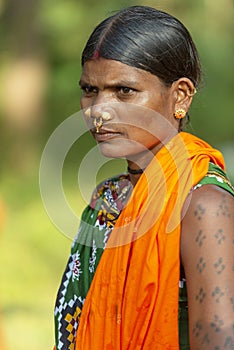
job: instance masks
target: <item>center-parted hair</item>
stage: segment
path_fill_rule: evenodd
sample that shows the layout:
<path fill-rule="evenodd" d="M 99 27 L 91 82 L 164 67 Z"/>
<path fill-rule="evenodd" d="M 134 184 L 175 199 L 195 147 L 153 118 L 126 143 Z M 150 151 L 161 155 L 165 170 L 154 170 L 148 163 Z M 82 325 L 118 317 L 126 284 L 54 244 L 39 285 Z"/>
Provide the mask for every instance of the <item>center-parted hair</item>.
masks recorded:
<path fill-rule="evenodd" d="M 156 75 L 165 84 L 169 86 L 175 81 L 182 77 L 188 77 L 194 84 L 196 88 L 199 84 L 201 77 L 200 63 L 197 51 L 190 34 L 183 24 L 177 19 L 169 14 L 147 6 L 133 6 L 122 10 L 101 22 L 94 30 L 87 42 L 82 55 L 82 65 L 88 60 L 100 57 L 119 61 L 130 66 L 142 69 Z"/>

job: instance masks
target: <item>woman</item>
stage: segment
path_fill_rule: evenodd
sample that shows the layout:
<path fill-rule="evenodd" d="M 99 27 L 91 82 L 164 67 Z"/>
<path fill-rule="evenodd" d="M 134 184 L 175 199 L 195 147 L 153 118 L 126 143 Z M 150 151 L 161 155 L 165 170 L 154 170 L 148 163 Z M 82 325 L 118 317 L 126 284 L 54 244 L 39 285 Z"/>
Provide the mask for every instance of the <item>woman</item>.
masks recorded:
<path fill-rule="evenodd" d="M 190 134 L 182 131 L 192 100 L 200 81 L 200 64 L 196 49 L 188 31 L 179 21 L 170 15 L 152 8 L 141 6 L 135 6 L 123 10 L 108 18 L 98 25 L 90 37 L 83 52 L 80 85 L 83 92 L 81 104 L 87 124 L 103 155 L 114 158 L 125 157 L 128 164 L 127 172 L 101 183 L 94 192 L 89 206 L 84 210 L 78 235 L 73 244 L 70 256 L 58 294 L 55 311 L 56 349 L 96 350 L 111 349 L 217 349 L 233 349 L 234 344 L 233 329 L 234 304 L 233 285 L 233 197 L 234 191 L 227 178 L 222 155 L 205 142 Z"/>

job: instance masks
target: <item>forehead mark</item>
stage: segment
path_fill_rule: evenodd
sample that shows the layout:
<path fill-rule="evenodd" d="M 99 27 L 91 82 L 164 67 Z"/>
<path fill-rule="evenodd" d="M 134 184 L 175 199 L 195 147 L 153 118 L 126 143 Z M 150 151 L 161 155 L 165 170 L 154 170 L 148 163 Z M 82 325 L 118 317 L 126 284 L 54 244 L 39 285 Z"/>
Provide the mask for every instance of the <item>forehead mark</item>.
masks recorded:
<path fill-rule="evenodd" d="M 94 52 L 92 59 L 98 59 L 100 57 L 100 53 L 99 49 L 96 49 Z"/>
<path fill-rule="evenodd" d="M 93 54 L 91 58 L 93 61 L 93 59 L 97 59 L 101 57 L 100 51 L 101 49 L 101 47 L 107 35 L 111 29 L 113 25 L 118 19 L 120 15 L 119 16 L 118 14 L 113 17 L 112 18 L 109 23 L 104 30 L 101 35 L 97 43 L 97 45 Z"/>

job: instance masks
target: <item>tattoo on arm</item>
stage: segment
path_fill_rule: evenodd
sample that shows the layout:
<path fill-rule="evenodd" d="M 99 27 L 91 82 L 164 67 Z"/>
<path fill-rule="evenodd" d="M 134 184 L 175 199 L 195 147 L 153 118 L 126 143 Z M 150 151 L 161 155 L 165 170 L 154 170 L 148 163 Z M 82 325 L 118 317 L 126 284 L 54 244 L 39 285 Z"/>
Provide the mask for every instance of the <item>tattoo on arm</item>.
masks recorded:
<path fill-rule="evenodd" d="M 231 216 L 231 214 L 229 208 L 227 204 L 226 198 L 226 194 L 223 194 L 222 196 L 222 200 L 218 207 L 216 214 L 218 216 L 224 216 L 230 218 Z"/>
<path fill-rule="evenodd" d="M 214 318 L 210 325 L 212 329 L 213 329 L 215 333 L 217 333 L 221 331 L 221 327 L 224 325 L 224 321 L 219 318 L 218 315 L 214 315 Z"/>
<path fill-rule="evenodd" d="M 200 288 L 200 289 L 197 295 L 196 296 L 196 301 L 198 301 L 201 305 L 202 303 L 206 297 L 206 293 L 204 292 L 203 288 Z"/>
<path fill-rule="evenodd" d="M 210 344 L 210 339 L 208 333 L 206 333 L 203 338 L 201 343 L 203 344 L 201 345 L 208 344 L 206 345 Z"/>
<path fill-rule="evenodd" d="M 200 273 L 202 273 L 206 267 L 206 263 L 202 257 L 200 257 L 198 262 L 196 266 L 197 271 Z"/>
<path fill-rule="evenodd" d="M 225 293 L 220 289 L 221 288 L 217 286 L 214 290 L 211 295 L 212 295 L 212 296 L 215 300 L 216 303 L 220 303 L 221 298 L 223 297 Z"/>
<path fill-rule="evenodd" d="M 201 334 L 203 327 L 201 323 L 201 322 L 198 321 L 193 328 L 193 335 L 197 338 L 199 338 Z"/>
<path fill-rule="evenodd" d="M 213 350 L 234 350 L 234 336 L 233 338 L 234 324 L 229 330 L 225 330 L 224 320 L 220 318 L 216 313 L 213 317 L 213 321 L 209 324 L 207 326 L 203 324 L 203 321 L 197 321 L 194 326 L 192 330 L 196 350 L 212 349 Z M 221 333 L 224 329 L 224 334 Z"/>
<path fill-rule="evenodd" d="M 221 256 L 213 265 L 216 271 L 216 273 L 220 275 L 220 273 L 221 275 L 226 266 L 223 264 L 223 259 Z"/>
<path fill-rule="evenodd" d="M 230 301 L 232 307 L 233 312 L 234 310 L 234 297 L 232 297 L 231 296 Z M 234 332 L 234 329 L 233 330 Z"/>
<path fill-rule="evenodd" d="M 217 242 L 220 246 L 222 243 L 226 238 L 226 237 L 222 229 L 218 229 L 214 236 L 217 241 Z"/>
<path fill-rule="evenodd" d="M 198 220 L 200 221 L 202 218 L 202 217 L 205 213 L 205 209 L 200 203 L 199 205 L 198 203 L 197 208 L 194 212 L 194 215 L 197 219 Z"/>
<path fill-rule="evenodd" d="M 229 350 L 233 350 L 234 348 L 234 338 L 232 336 L 228 336 L 225 341 L 224 346 L 225 349 Z"/>
<path fill-rule="evenodd" d="M 202 246 L 204 241 L 206 238 L 206 236 L 201 229 L 200 229 L 195 239 L 195 240 L 199 247 L 200 247 Z"/>

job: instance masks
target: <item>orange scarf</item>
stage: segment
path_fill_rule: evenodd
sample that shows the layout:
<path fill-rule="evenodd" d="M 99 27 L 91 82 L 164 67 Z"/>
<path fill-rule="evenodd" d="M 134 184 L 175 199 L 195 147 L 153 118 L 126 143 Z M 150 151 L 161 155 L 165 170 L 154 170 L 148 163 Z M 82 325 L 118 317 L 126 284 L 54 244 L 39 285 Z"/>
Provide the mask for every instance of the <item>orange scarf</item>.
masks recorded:
<path fill-rule="evenodd" d="M 178 350 L 178 288 L 180 260 L 180 233 L 181 211 L 184 202 L 191 188 L 196 184 L 206 175 L 210 161 L 224 168 L 224 162 L 221 153 L 193 135 L 184 132 L 177 135 L 157 153 L 135 186 L 130 201 L 122 212 L 110 237 L 106 248 L 100 261 L 84 305 L 76 339 L 76 350 L 157 350 Z"/>

